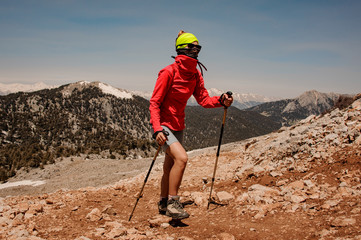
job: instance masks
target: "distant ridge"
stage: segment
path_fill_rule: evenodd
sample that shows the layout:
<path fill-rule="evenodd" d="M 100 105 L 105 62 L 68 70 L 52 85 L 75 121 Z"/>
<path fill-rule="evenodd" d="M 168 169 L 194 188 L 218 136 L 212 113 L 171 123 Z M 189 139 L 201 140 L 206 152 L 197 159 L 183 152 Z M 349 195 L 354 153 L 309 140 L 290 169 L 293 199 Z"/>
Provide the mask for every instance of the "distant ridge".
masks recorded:
<path fill-rule="evenodd" d="M 71 94 L 75 89 L 80 90 L 82 90 L 89 87 L 95 87 L 99 89 L 105 94 L 109 94 L 114 96 L 118 98 L 129 99 L 133 98 L 132 93 L 124 89 L 116 88 L 108 84 L 97 81 L 96 82 L 80 81 L 79 82 L 73 83 L 66 86 L 62 91 L 63 95 L 66 96 Z"/>
<path fill-rule="evenodd" d="M 306 118 L 311 115 L 318 115 L 332 108 L 337 100 L 342 96 L 346 96 L 344 94 L 332 93 L 322 93 L 315 90 L 305 92 L 298 97 L 294 99 L 287 99 L 271 102 L 265 103 L 246 109 L 250 111 L 255 111 L 263 115 L 268 117 L 274 121 L 283 125 L 284 126 L 288 126 L 292 125 L 296 123 L 300 120 Z"/>
<path fill-rule="evenodd" d="M 245 109 L 267 102 L 280 100 L 280 98 L 272 97 L 268 97 L 260 95 L 249 93 L 241 93 L 233 92 L 233 96 L 234 100 L 233 106 L 239 109 Z M 48 85 L 42 82 L 39 82 L 34 84 L 22 84 L 18 83 L 10 84 L 6 84 L 0 83 L 0 95 L 6 95 L 11 93 L 22 92 L 31 92 L 46 89 L 51 89 L 59 87 L 55 85 Z M 152 91 L 130 91 L 113 87 L 105 83 L 97 82 L 79 81 L 76 83 L 83 84 L 88 84 L 102 88 L 105 93 L 114 94 L 124 94 L 129 97 L 133 95 L 141 96 L 149 101 L 152 95 Z M 221 90 L 214 88 L 209 88 L 208 91 L 211 97 L 212 96 L 220 95 L 226 91 Z M 191 97 L 187 104 L 190 106 L 194 106 L 198 105 L 194 97 Z"/>
<path fill-rule="evenodd" d="M 249 93 L 239 93 L 233 92 L 233 96 L 234 100 L 233 106 L 241 110 L 244 109 L 248 108 L 267 102 L 280 100 L 280 98 L 272 97 L 268 97 L 260 95 Z M 132 94 L 140 96 L 148 100 L 150 100 L 151 96 L 152 96 L 152 92 L 148 91 L 132 91 Z M 220 90 L 215 88 L 211 88 L 207 90 L 210 96 L 218 96 L 227 91 Z M 198 106 L 198 104 L 193 96 L 188 100 L 187 106 Z"/>
<path fill-rule="evenodd" d="M 31 92 L 40 90 L 45 89 L 50 89 L 59 87 L 60 86 L 52 85 L 48 85 L 42 82 L 38 82 L 34 84 L 28 84 L 14 83 L 8 84 L 0 83 L 0 95 L 6 95 L 11 93 L 22 92 Z"/>

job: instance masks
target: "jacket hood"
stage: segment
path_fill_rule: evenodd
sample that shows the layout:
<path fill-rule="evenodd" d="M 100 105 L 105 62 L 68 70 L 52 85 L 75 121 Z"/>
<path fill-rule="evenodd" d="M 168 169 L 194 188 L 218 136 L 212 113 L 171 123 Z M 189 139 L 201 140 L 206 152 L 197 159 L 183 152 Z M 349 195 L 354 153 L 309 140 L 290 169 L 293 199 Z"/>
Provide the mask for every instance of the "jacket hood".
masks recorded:
<path fill-rule="evenodd" d="M 179 68 L 182 72 L 196 73 L 198 72 L 197 68 L 198 60 L 195 59 L 184 55 L 179 55 L 175 57 L 175 61 L 177 64 Z"/>

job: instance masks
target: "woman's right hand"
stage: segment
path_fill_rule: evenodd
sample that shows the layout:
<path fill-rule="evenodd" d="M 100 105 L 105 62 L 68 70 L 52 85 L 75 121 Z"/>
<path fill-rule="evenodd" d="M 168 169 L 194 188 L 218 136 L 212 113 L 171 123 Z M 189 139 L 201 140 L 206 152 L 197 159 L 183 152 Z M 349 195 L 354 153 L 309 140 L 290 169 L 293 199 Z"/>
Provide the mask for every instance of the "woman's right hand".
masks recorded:
<path fill-rule="evenodd" d="M 168 140 L 166 134 L 165 136 L 164 132 L 159 132 L 156 137 L 156 140 L 158 144 L 162 146 L 163 145 L 164 145 L 167 140 Z"/>

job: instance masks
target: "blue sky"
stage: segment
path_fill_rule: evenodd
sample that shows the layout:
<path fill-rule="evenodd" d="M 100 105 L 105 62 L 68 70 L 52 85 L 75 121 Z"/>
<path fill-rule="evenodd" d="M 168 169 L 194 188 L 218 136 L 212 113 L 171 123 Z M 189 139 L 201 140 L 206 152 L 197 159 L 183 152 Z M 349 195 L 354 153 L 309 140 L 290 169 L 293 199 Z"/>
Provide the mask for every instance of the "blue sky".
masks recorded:
<path fill-rule="evenodd" d="M 175 55 L 174 44 L 178 31 L 182 29 L 196 35 L 203 47 L 199 59 L 209 70 L 204 74 L 206 88 L 215 88 L 242 93 L 253 93 L 273 97 L 293 98 L 308 90 L 314 89 L 322 92 L 355 93 L 361 92 L 361 1 L 355 0 L 283 0 L 217 1 L 213 0 L 151 1 L 124 1 L 106 0 L 102 1 L 40 0 L 0 0 L 0 83 L 30 83 L 43 82 L 50 85 L 60 85 L 83 80 L 90 81 L 99 81 L 121 88 L 131 90 L 152 91 L 160 69 L 173 62 L 171 56 Z"/>

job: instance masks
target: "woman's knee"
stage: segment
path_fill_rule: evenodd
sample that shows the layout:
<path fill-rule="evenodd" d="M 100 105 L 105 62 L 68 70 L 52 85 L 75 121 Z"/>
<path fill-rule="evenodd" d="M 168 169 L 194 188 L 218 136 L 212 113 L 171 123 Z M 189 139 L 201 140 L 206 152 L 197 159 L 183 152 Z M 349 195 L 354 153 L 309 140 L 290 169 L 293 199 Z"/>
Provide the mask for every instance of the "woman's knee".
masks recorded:
<path fill-rule="evenodd" d="M 178 142 L 174 142 L 167 150 L 167 152 L 171 157 L 176 165 L 181 166 L 185 166 L 188 160 L 188 156 L 185 150 L 182 145 Z"/>
<path fill-rule="evenodd" d="M 174 160 L 177 165 L 183 166 L 185 167 L 188 161 L 188 157 L 187 154 L 183 154 L 176 156 L 176 158 Z"/>

